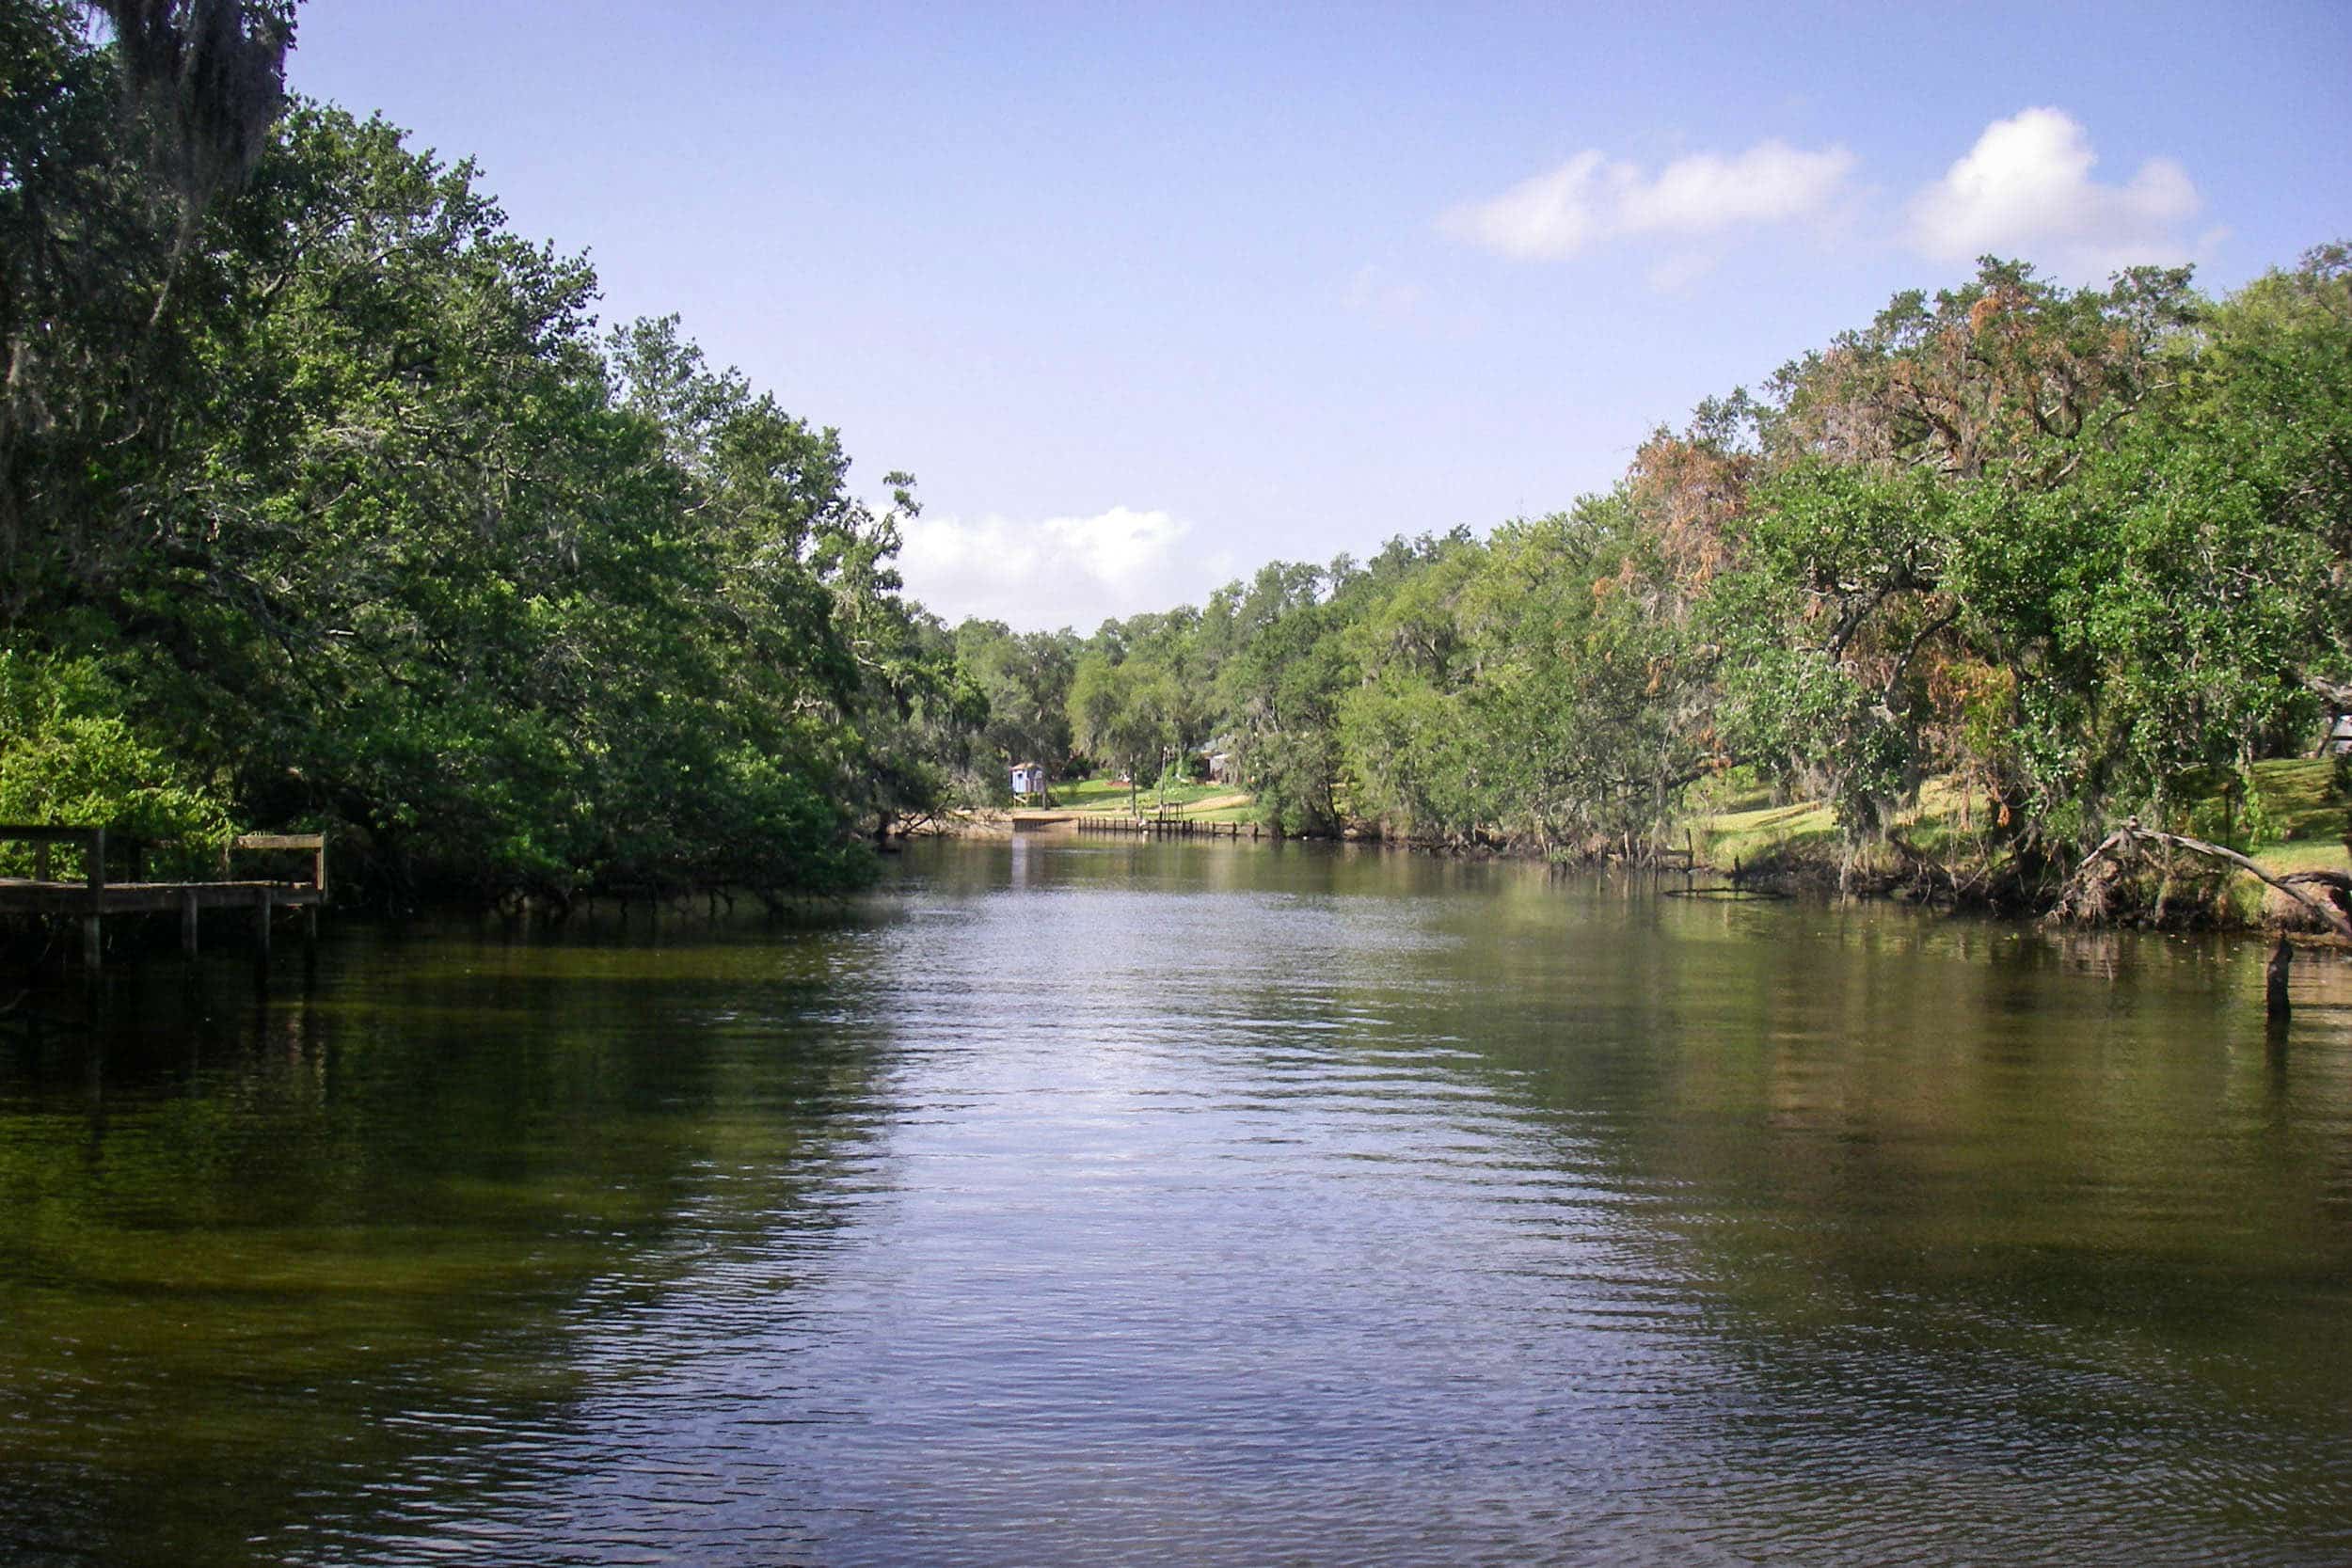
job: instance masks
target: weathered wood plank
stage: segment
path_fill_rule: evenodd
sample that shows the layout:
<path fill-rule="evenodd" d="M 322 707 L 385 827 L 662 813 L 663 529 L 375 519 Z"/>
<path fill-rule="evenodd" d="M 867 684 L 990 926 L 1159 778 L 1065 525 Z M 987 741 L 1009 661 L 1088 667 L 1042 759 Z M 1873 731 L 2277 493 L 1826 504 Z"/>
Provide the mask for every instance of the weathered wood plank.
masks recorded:
<path fill-rule="evenodd" d="M 87 827 L 62 827 L 40 825 L 0 824 L 0 841 L 56 844 L 59 843 L 87 844 L 105 830 Z"/>
<path fill-rule="evenodd" d="M 246 880 L 231 882 L 109 884 L 95 894 L 84 883 L 0 880 L 0 914 L 89 914 L 95 902 L 97 914 L 167 913 L 182 911 L 183 898 L 193 898 L 200 909 L 250 908 L 258 890 L 269 889 L 275 903 L 292 908 L 324 904 L 326 895 L 311 884 Z"/>

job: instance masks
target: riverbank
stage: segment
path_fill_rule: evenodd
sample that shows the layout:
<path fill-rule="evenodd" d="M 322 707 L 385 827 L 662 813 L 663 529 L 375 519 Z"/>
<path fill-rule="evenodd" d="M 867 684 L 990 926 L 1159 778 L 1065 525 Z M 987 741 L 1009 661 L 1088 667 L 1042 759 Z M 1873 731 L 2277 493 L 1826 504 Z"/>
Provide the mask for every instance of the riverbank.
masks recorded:
<path fill-rule="evenodd" d="M 1222 826 L 1257 823 L 1262 817 L 1254 793 L 1221 783 L 1204 783 L 1132 790 L 1125 782 L 1097 777 L 1055 786 L 1048 804 L 972 808 L 940 814 L 914 836 L 965 838 L 1003 838 L 1016 832 L 1050 829 L 1084 821 L 1160 819 L 1164 815 L 1182 821 Z"/>
<path fill-rule="evenodd" d="M 1927 784 L 1914 806 L 1894 817 L 1881 840 L 1857 847 L 1845 842 L 1827 804 L 1818 801 L 1775 801 L 1762 789 L 1723 788 L 1687 829 L 1696 862 L 1718 871 L 1788 887 L 1806 886 L 2029 914 L 2046 913 L 2066 895 L 2072 866 L 2025 865 L 2003 830 L 1996 802 L 1948 779 Z M 2121 924 L 2175 928 L 2317 930 L 2322 923 L 2296 900 L 2261 879 L 2290 879 L 2308 892 L 2328 892 L 2343 905 L 2341 883 L 2352 879 L 2352 819 L 2332 763 L 2326 759 L 2276 759 L 2253 765 L 2251 802 L 2219 790 L 2188 804 L 2172 825 L 2242 854 L 2255 872 L 2172 849 L 2127 867 L 2103 888 L 2103 917 Z"/>
<path fill-rule="evenodd" d="M 1764 784 L 1735 775 L 1698 786 L 1689 816 L 1652 845 L 1630 847 L 1635 859 L 1651 852 L 1672 868 L 1785 892 L 1813 891 L 2029 916 L 2046 914 L 2066 895 L 2069 865 L 2022 863 L 1994 800 L 1953 779 L 1931 780 L 1874 843 L 1849 844 L 1826 800 L 1779 799 Z M 2176 825 L 2241 852 L 2265 874 L 2344 903 L 2344 887 L 2352 885 L 2352 821 L 2332 761 L 2299 757 L 2255 764 L 2252 806 L 2219 789 L 2184 809 Z M 2100 889 L 2104 923 L 2178 929 L 2320 932 L 2323 923 L 2294 896 L 2265 884 L 2258 876 L 2185 853 L 2116 869 Z M 939 836 L 993 838 L 1094 818 L 1128 818 L 1134 800 L 1153 816 L 1161 795 L 1094 778 L 1057 788 L 1051 808 L 967 811 L 939 819 L 930 832 Z M 1563 850 L 1496 833 L 1440 843 L 1388 832 L 1375 821 L 1307 837 L 1377 842 L 1454 855 L 1541 858 L 1597 863 L 1629 857 L 1625 843 L 1599 839 Z M 1168 790 L 1168 806 L 1187 820 L 1248 823 L 1262 815 L 1252 793 L 1200 783 Z"/>

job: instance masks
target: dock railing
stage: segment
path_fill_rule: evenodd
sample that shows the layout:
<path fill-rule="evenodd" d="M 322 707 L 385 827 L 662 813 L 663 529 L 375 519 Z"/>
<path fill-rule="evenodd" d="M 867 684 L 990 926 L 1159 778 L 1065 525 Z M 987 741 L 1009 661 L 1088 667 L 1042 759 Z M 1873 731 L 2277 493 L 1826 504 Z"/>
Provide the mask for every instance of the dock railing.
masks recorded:
<path fill-rule="evenodd" d="M 62 915 L 81 921 L 84 968 L 96 974 L 103 960 L 103 919 L 110 914 L 179 912 L 182 919 L 182 945 L 191 957 L 197 952 L 200 909 L 245 908 L 253 911 L 258 957 L 267 962 L 274 912 L 280 908 L 302 908 L 306 954 L 315 942 L 317 911 L 327 898 L 326 847 L 324 833 L 238 835 L 223 847 L 217 880 L 152 882 L 144 879 L 149 841 L 113 828 L 0 823 L 0 843 L 30 844 L 34 850 L 33 878 L 0 878 L 0 915 Z M 233 856 L 253 853 L 300 853 L 308 856 L 307 879 L 235 879 Z M 78 852 L 80 876 L 70 879 L 53 876 L 55 852 L 60 846 Z M 109 863 L 119 860 L 130 874 L 127 880 L 111 880 Z"/>

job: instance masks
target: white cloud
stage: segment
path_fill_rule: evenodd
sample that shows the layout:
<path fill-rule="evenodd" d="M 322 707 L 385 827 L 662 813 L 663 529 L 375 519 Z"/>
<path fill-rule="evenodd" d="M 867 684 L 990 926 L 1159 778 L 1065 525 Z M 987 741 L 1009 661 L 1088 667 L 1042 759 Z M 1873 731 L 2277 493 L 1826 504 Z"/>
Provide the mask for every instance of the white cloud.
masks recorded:
<path fill-rule="evenodd" d="M 1051 629 L 1066 626 L 1089 633 L 1103 619 L 1199 602 L 1232 575 L 1230 552 L 1201 552 L 1189 546 L 1190 525 L 1164 511 L 1137 511 L 1120 506 L 1092 516 L 1021 521 L 993 515 L 969 521 L 950 516 L 918 516 L 904 525 L 898 564 L 908 594 L 952 624 L 969 616 L 1002 620 L 1018 629 Z"/>
<path fill-rule="evenodd" d="M 2183 231 L 2203 203 L 2183 166 L 2167 158 L 2149 158 L 2127 184 L 2102 184 L 2091 177 L 2097 158 L 2084 127 L 2060 110 L 2034 107 L 1989 125 L 1967 154 L 1953 164 L 1941 180 L 1918 192 L 1910 202 L 1907 239 L 1915 249 L 1936 261 L 1965 261 L 1986 253 L 2028 260 L 2074 277 L 2095 278 L 2130 264 L 2185 261 L 2194 249 Z"/>
<path fill-rule="evenodd" d="M 1439 217 L 1439 230 L 1453 237 L 1516 260 L 1565 260 L 1597 244 L 1622 237 L 1661 235 L 1689 239 L 1743 226 L 1784 222 L 1823 214 L 1837 200 L 1857 163 L 1854 154 L 1839 145 L 1810 152 L 1769 139 L 1737 154 L 1696 153 L 1674 161 L 1653 174 L 1590 150 L 1487 200 L 1458 205 Z"/>

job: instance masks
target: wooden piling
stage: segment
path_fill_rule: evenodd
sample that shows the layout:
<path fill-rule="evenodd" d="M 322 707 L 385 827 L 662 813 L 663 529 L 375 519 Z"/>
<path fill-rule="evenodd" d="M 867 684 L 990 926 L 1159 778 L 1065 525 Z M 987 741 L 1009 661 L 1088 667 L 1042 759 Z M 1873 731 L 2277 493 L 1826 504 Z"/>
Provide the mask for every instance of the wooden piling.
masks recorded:
<path fill-rule="evenodd" d="M 191 886 L 181 889 L 181 939 L 183 955 L 191 958 L 197 958 L 199 951 L 199 903 L 196 889 Z"/>
<path fill-rule="evenodd" d="M 2267 967 L 2266 1006 L 2267 1016 L 2274 1021 L 2283 1021 L 2290 1016 L 2289 980 L 2293 960 L 2293 945 L 2283 933 L 2278 940 Z"/>
<path fill-rule="evenodd" d="M 102 827 L 89 830 L 86 851 L 86 879 L 90 911 L 82 919 L 83 956 L 86 973 L 94 979 L 99 974 L 103 961 L 103 916 L 99 911 L 103 909 L 106 886 L 105 851 L 106 831 Z"/>

